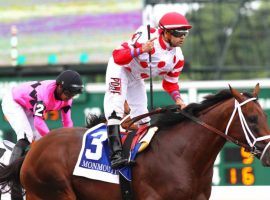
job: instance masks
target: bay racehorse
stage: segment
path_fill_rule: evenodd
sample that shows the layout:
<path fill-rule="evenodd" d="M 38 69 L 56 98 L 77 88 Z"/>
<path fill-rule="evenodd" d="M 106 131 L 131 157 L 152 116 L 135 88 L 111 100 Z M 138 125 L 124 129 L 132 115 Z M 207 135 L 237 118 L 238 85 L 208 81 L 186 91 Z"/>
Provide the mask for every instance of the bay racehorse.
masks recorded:
<path fill-rule="evenodd" d="M 210 198 L 214 161 L 227 140 L 234 142 L 250 151 L 259 158 L 264 166 L 270 166 L 269 129 L 267 122 L 267 117 L 257 100 L 259 89 L 259 84 L 254 89 L 252 94 L 246 93 L 241 93 L 235 89 L 223 90 L 214 95 L 209 95 L 199 104 L 191 104 L 182 111 L 171 109 L 161 109 L 160 114 L 152 115 L 153 121 L 152 126 L 158 126 L 159 130 L 146 150 L 138 155 L 132 174 L 133 178 L 132 187 L 134 191 L 134 199 L 141 200 L 205 200 Z M 0 184 L 4 186 L 8 185 L 12 187 L 12 183 L 20 180 L 22 185 L 26 189 L 27 200 L 118 200 L 122 198 L 119 185 L 84 178 L 72 175 L 81 147 L 83 134 L 87 130 L 83 128 L 62 128 L 55 130 L 35 143 L 31 148 L 26 157 L 8 166 L 1 165 L 0 176 Z"/>

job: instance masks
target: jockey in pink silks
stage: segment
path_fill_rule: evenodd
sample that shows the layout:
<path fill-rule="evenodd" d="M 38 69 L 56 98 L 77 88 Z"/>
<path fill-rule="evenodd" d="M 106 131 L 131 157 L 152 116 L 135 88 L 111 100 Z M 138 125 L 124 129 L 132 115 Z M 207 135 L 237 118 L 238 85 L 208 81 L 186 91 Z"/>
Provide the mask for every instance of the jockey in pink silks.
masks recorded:
<path fill-rule="evenodd" d="M 49 133 L 49 129 L 45 121 L 45 114 L 51 110 L 60 110 L 61 112 L 62 123 L 64 127 L 73 127 L 73 122 L 71 118 L 71 114 L 72 98 L 77 94 L 81 93 L 83 88 L 83 83 L 80 76 L 76 71 L 67 70 L 63 72 L 54 80 L 35 81 L 23 83 L 15 87 L 4 96 L 2 102 L 2 109 L 4 114 L 17 136 L 17 142 L 13 149 L 12 154 L 10 159 L 10 163 L 14 161 L 25 153 L 25 150 L 32 141 L 37 140 Z"/>

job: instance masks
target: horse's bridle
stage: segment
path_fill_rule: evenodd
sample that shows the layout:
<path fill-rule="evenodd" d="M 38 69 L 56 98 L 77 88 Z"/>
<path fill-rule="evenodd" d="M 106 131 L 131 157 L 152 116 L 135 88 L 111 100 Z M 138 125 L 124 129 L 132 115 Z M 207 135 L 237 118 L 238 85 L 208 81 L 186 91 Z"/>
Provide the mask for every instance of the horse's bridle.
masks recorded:
<path fill-rule="evenodd" d="M 250 129 L 242 112 L 241 106 L 251 101 L 254 101 L 258 99 L 256 97 L 252 97 L 240 103 L 236 100 L 235 101 L 235 106 L 234 110 L 231 115 L 231 116 L 226 128 L 225 135 L 228 135 L 229 128 L 231 124 L 236 113 L 237 111 L 238 113 L 242 127 L 242 129 L 245 135 L 246 140 L 248 143 L 251 150 L 250 150 L 253 155 L 260 154 L 261 154 L 260 159 L 262 159 L 265 154 L 266 150 L 269 148 L 270 144 L 270 142 L 267 143 L 262 152 L 255 146 L 257 142 L 265 140 L 270 139 L 270 135 L 264 136 L 263 136 L 256 138 Z M 252 141 L 253 139 L 253 143 Z"/>
<path fill-rule="evenodd" d="M 241 106 L 242 106 L 249 102 L 257 100 L 257 98 L 256 97 L 252 97 L 240 103 L 235 99 L 235 106 L 228 123 L 226 128 L 225 133 L 219 130 L 212 126 L 207 124 L 198 118 L 191 115 L 182 110 L 178 112 L 195 122 L 201 125 L 215 133 L 221 136 L 227 140 L 232 142 L 239 146 L 243 147 L 248 150 L 254 155 L 261 154 L 260 159 L 262 159 L 266 151 L 269 147 L 270 146 L 270 142 L 264 147 L 263 151 L 262 151 L 255 146 L 256 142 L 261 141 L 268 139 L 270 139 L 270 135 L 260 137 L 256 138 L 250 129 L 242 112 Z M 245 135 L 245 137 L 248 143 L 248 145 L 247 145 L 232 137 L 228 135 L 228 132 L 231 124 L 236 113 L 237 111 L 238 113 L 242 127 L 242 129 Z M 250 141 L 253 140 L 253 142 Z"/>

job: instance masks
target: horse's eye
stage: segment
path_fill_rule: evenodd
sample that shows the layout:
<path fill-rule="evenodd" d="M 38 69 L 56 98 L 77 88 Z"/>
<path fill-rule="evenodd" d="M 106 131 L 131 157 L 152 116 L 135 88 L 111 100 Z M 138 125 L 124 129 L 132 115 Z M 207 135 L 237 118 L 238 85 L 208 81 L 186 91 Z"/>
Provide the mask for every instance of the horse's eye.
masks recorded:
<path fill-rule="evenodd" d="M 255 116 L 248 116 L 247 119 L 248 122 L 251 123 L 257 124 L 258 122 L 258 117 L 254 115 Z"/>

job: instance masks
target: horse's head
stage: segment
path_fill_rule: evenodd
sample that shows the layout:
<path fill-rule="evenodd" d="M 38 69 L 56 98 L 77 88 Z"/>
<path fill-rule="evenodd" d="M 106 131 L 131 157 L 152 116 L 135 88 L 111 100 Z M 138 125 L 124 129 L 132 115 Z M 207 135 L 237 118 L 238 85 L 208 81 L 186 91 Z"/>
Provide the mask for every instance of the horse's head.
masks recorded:
<path fill-rule="evenodd" d="M 253 91 L 252 96 L 248 95 L 240 94 L 237 90 L 230 87 L 231 92 L 234 98 L 235 98 L 235 102 L 234 109 L 232 113 L 226 129 L 225 133 L 229 135 L 233 133 L 236 138 L 240 141 L 247 144 L 250 148 L 251 153 L 258 157 L 261 161 L 264 166 L 270 166 L 270 133 L 269 128 L 267 122 L 267 117 L 257 100 L 258 98 L 258 94 L 260 89 L 258 83 Z"/>

